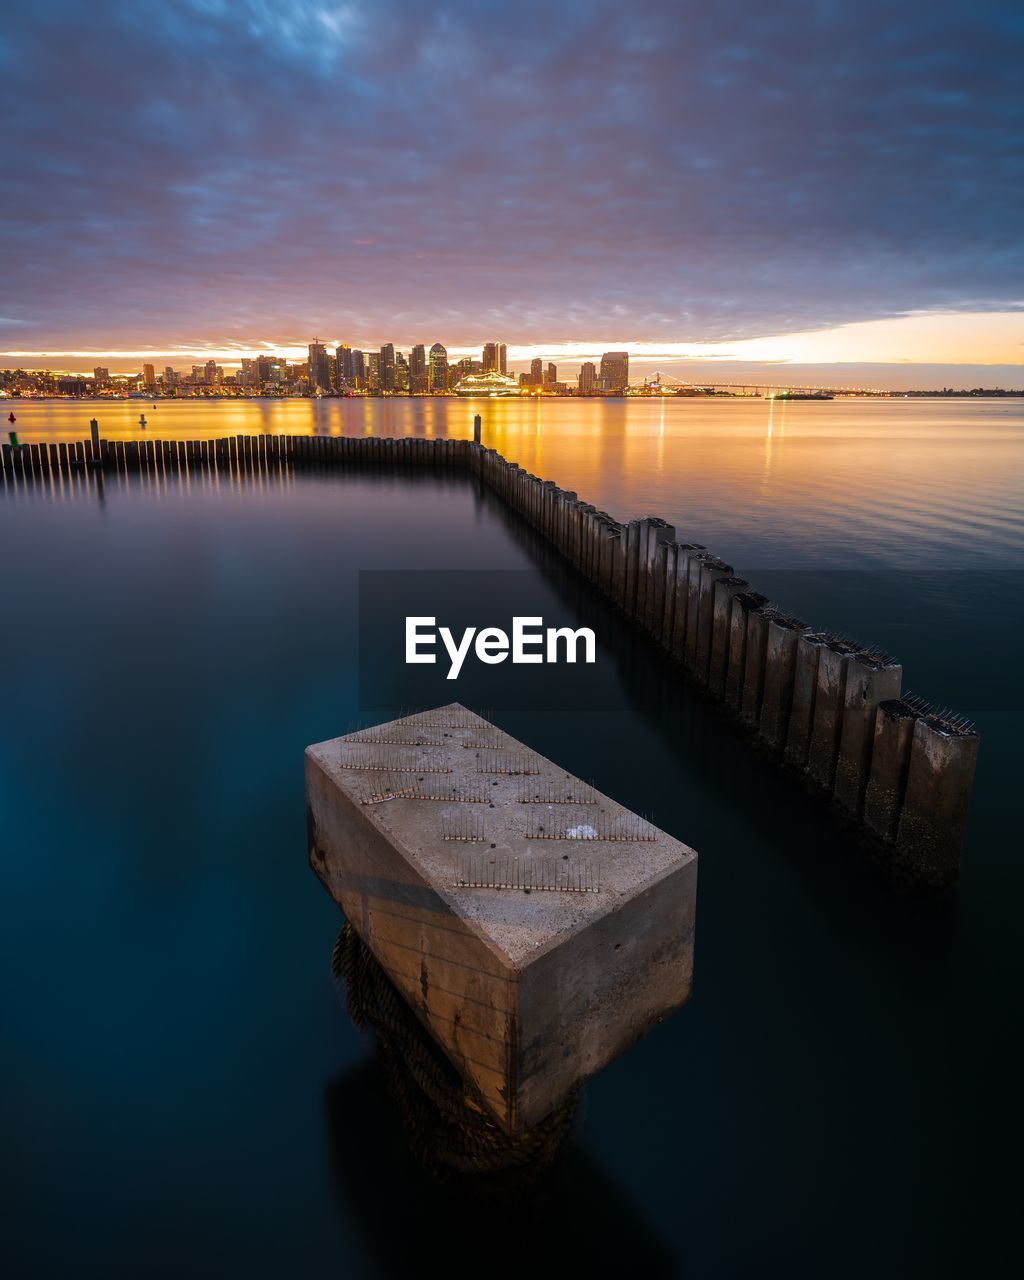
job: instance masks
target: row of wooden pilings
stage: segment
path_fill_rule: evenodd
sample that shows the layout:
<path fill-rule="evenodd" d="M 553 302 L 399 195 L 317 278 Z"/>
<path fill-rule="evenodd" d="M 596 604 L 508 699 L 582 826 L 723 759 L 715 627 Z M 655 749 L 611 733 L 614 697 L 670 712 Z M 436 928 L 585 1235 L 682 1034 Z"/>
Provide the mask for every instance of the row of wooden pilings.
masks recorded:
<path fill-rule="evenodd" d="M 902 666 L 886 655 L 810 626 L 779 609 L 702 545 L 677 541 L 675 528 L 655 516 L 623 524 L 569 492 L 530 473 L 479 443 L 480 424 L 475 425 L 474 440 L 322 436 L 243 435 L 205 440 L 101 439 L 94 419 L 90 440 L 43 444 L 4 444 L 0 453 L 0 471 L 5 482 L 84 470 L 132 473 L 214 472 L 253 473 L 277 467 L 299 470 L 351 464 L 469 469 L 552 545 L 701 686 L 751 731 L 762 745 L 902 861 L 928 880 L 948 883 L 957 873 L 980 738 L 964 720 L 901 695 Z"/>
<path fill-rule="evenodd" d="M 780 610 L 702 545 L 677 541 L 674 527 L 655 517 L 620 524 L 608 514 L 482 447 L 473 451 L 471 468 L 714 698 L 750 729 L 767 749 L 920 876 L 934 883 L 949 883 L 957 873 L 980 738 L 961 717 L 935 711 L 915 698 L 901 698 L 902 667 L 889 656 L 812 627 Z"/>
<path fill-rule="evenodd" d="M 0 477 L 13 480 L 52 475 L 69 475 L 92 468 L 104 473 L 179 472 L 229 468 L 244 472 L 281 464 L 301 466 L 352 463 L 376 463 L 383 466 L 408 465 L 467 467 L 472 442 L 452 439 L 323 436 L 243 435 L 195 440 L 150 439 L 108 440 L 95 434 L 92 439 L 42 443 L 4 443 L 0 449 Z"/>

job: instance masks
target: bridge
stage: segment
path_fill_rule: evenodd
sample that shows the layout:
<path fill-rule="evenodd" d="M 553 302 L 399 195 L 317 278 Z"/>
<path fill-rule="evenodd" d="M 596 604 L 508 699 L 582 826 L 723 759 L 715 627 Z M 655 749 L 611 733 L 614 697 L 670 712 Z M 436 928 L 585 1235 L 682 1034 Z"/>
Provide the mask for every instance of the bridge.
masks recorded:
<path fill-rule="evenodd" d="M 636 395 L 697 395 L 710 392 L 755 397 L 768 397 L 785 393 L 875 397 L 891 395 L 888 390 L 875 388 L 815 385 L 799 382 L 768 383 L 763 381 L 754 381 L 743 383 L 728 382 L 688 381 L 658 371 L 630 385 L 630 393 Z"/>

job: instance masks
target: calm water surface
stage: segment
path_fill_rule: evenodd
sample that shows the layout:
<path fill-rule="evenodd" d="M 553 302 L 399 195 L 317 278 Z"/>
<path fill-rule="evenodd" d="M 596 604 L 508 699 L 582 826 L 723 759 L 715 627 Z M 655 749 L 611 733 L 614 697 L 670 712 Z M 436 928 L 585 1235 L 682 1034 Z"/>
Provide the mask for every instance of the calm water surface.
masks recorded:
<path fill-rule="evenodd" d="M 621 519 L 656 513 L 674 523 L 687 540 L 703 542 L 737 565 L 816 565 L 920 567 L 1024 565 L 1024 400 L 963 401 L 839 400 L 824 403 L 726 399 L 538 400 L 468 401 L 401 399 L 110 402 L 13 402 L 20 439 L 30 440 L 84 438 L 93 415 L 108 438 L 139 438 L 138 417 L 145 412 L 149 434 L 195 438 L 249 432 L 471 437 L 473 413 L 483 414 L 485 443 L 542 477 L 555 481 Z"/>
<path fill-rule="evenodd" d="M 753 754 L 488 496 L 457 477 L 303 476 L 268 482 L 74 483 L 62 492 L 0 491 L 6 675 L 0 738 L 4 926 L 1 937 L 4 1250 L 15 1274 L 409 1276 L 434 1260 L 498 1274 L 550 1260 L 604 1275 L 613 1267 L 651 1275 L 919 1276 L 1009 1273 L 1020 1069 L 1017 760 L 1020 685 L 1010 666 L 1020 625 L 1022 418 L 1018 405 L 945 403 L 717 404 L 483 404 L 488 443 L 618 515 L 664 514 L 818 623 L 869 633 L 901 656 L 915 685 L 975 716 L 984 738 L 959 898 L 951 904 L 908 898 L 868 867 L 798 788 Z M 360 568 L 534 569 L 549 613 L 584 618 L 599 632 L 603 695 L 592 713 L 496 712 L 502 725 L 695 846 L 702 856 L 694 1001 L 591 1083 L 577 1144 L 549 1199 L 512 1230 L 508 1211 L 454 1205 L 417 1174 L 362 1041 L 340 1013 L 327 970 L 339 916 L 306 867 L 301 755 L 304 745 L 344 731 L 357 715 L 356 576 Z M 152 434 L 263 430 L 468 434 L 474 406 L 455 402 L 163 404 L 147 409 Z M 22 439 L 78 434 L 96 412 L 109 435 L 140 406 L 16 405 Z"/>

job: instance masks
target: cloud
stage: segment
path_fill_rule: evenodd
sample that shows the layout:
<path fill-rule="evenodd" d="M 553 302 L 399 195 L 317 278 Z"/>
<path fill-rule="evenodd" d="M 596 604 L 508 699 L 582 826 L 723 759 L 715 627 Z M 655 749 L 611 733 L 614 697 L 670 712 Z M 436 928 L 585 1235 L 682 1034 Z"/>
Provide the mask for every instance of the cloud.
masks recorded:
<path fill-rule="evenodd" d="M 1024 20 L 1011 3 L 824 3 L 579 3 L 339 4 L 268 0 L 100 0 L 92 5 L 45 0 L 7 14 L 0 65 L 12 116 L 5 135 L 4 310 L 40 349 L 184 347 L 252 338 L 300 342 L 319 329 L 367 345 L 386 339 L 473 343 L 493 333 L 524 345 L 542 339 L 612 341 L 625 332 L 655 343 L 729 342 L 926 310 L 1004 310 L 1021 300 L 1024 100 L 1019 89 Z"/>

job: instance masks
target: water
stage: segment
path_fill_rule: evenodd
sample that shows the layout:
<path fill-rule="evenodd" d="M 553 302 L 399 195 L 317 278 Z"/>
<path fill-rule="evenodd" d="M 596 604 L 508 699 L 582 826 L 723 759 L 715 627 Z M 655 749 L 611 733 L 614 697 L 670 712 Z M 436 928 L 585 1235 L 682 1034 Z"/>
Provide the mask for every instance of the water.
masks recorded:
<path fill-rule="evenodd" d="M 662 513 L 819 623 L 869 631 L 901 656 L 916 685 L 978 718 L 983 744 L 959 897 L 949 903 L 907 898 L 858 859 L 834 824 L 675 681 L 656 655 L 568 577 L 496 503 L 456 477 L 309 476 L 262 484 L 205 483 L 73 485 L 62 495 L 0 495 L 6 676 L 0 751 L 5 923 L 0 942 L 5 1038 L 3 1059 L 5 1248 L 17 1273 L 407 1275 L 437 1257 L 497 1273 L 567 1254 L 598 1273 L 618 1264 L 649 1274 L 802 1276 L 1003 1274 L 1014 1209 L 1006 1179 L 1018 1110 L 1020 961 L 1013 941 L 1022 876 L 1017 853 L 1013 721 L 1020 680 L 998 668 L 1020 621 L 1022 409 L 1012 403 L 776 404 L 767 404 L 302 402 L 146 406 L 154 436 L 271 428 L 466 434 L 481 407 L 490 444 L 620 516 Z M 591 1082 L 580 1137 L 550 1205 L 524 1223 L 447 1202 L 412 1166 L 364 1046 L 339 1011 L 326 968 L 339 917 L 306 867 L 301 748 L 344 730 L 357 713 L 356 570 L 393 567 L 535 571 L 547 614 L 566 609 L 596 626 L 602 697 L 588 715 L 498 710 L 502 725 L 700 850 L 696 989 L 691 1004 Z M 15 405 L 23 440 L 75 432 L 98 412 L 108 435 L 141 406 Z"/>
<path fill-rule="evenodd" d="M 539 475 L 554 480 L 621 519 L 655 513 L 675 523 L 688 539 L 704 543 L 737 565 L 952 568 L 1022 566 L 1024 551 L 1024 400 L 837 400 L 823 403 L 720 399 L 454 401 L 419 399 L 49 402 L 12 401 L 20 439 L 29 440 L 84 438 L 93 415 L 108 438 L 141 438 L 138 417 L 145 412 L 150 436 L 194 438 L 249 432 L 362 435 L 471 436 L 473 414 L 483 414 L 485 443 Z"/>

